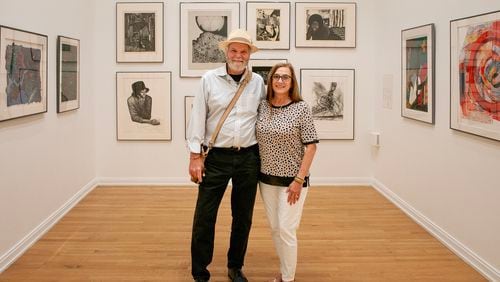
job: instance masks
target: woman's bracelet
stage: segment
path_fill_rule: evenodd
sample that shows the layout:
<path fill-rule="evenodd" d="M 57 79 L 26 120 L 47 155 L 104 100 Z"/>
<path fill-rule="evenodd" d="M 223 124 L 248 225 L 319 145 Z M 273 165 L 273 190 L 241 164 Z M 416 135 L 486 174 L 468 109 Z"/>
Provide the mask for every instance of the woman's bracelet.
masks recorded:
<path fill-rule="evenodd" d="M 300 184 L 302 184 L 306 181 L 304 179 L 299 177 L 300 176 L 295 176 L 294 179 L 294 181 Z"/>

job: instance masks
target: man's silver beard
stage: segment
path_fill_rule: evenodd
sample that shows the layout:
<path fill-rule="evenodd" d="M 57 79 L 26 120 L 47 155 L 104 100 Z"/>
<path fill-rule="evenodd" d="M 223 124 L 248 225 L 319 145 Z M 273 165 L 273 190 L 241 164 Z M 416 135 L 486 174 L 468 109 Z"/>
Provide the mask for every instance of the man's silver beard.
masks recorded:
<path fill-rule="evenodd" d="M 247 66 L 248 65 L 248 61 L 241 63 L 243 64 L 233 62 L 229 60 L 227 62 L 229 67 L 232 71 L 239 72 L 243 72 Z"/>

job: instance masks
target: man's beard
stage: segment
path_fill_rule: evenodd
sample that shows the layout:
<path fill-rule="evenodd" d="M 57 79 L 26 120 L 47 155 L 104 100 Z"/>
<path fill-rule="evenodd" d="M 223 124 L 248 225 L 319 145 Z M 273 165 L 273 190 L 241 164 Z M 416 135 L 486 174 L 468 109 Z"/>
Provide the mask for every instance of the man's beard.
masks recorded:
<path fill-rule="evenodd" d="M 228 63 L 229 69 L 230 69 L 235 72 L 240 73 L 242 73 L 246 68 L 248 64 L 248 61 L 240 62 L 242 63 L 229 60 L 227 60 L 227 65 Z"/>

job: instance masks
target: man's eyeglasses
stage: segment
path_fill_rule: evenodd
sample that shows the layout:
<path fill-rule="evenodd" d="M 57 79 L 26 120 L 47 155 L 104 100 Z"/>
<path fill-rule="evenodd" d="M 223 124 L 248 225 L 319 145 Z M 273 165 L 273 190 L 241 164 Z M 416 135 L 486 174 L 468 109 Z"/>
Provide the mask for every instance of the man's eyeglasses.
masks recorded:
<path fill-rule="evenodd" d="M 286 82 L 290 81 L 291 77 L 291 76 L 286 74 L 282 75 L 277 74 L 273 74 L 272 77 L 273 80 L 279 81 L 280 79 L 284 82 Z"/>

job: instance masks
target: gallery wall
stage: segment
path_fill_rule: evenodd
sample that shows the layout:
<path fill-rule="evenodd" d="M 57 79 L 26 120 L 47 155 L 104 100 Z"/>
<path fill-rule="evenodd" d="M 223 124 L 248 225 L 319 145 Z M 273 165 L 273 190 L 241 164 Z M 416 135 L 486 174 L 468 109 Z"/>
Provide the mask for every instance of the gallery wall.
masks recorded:
<path fill-rule="evenodd" d="M 375 116 L 375 129 L 381 132 L 381 147 L 372 154 L 375 165 L 373 171 L 380 188 L 389 190 L 427 220 L 429 225 L 449 239 L 459 242 L 455 247 L 472 257 L 484 262 L 483 266 L 490 269 L 500 280 L 500 221 L 497 217 L 500 213 L 500 184 L 498 180 L 500 153 L 500 142 L 475 136 L 450 129 L 450 20 L 467 17 L 500 9 L 500 2 L 487 0 L 467 1 L 411 1 L 386 0 L 377 2 L 377 6 L 372 15 L 378 31 L 377 44 L 372 44 L 377 54 L 375 79 L 376 99 L 374 104 Z M 401 30 L 431 23 L 435 23 L 435 77 L 436 113 L 434 125 L 401 117 Z"/>
<path fill-rule="evenodd" d="M 164 42 L 165 46 L 165 63 L 115 63 L 115 1 L 96 1 L 96 24 L 95 41 L 97 52 L 95 57 L 100 63 L 94 74 L 99 86 L 97 90 L 98 100 L 96 104 L 96 131 L 98 143 L 97 152 L 97 168 L 99 179 L 102 183 L 116 183 L 189 184 L 188 171 L 188 156 L 184 136 L 184 96 L 194 96 L 199 82 L 199 78 L 180 78 L 179 72 L 180 68 L 179 63 L 180 50 L 179 1 L 164 2 L 165 26 Z M 300 74 L 300 68 L 355 68 L 355 140 L 320 140 L 317 156 L 311 170 L 313 183 L 368 183 L 371 172 L 370 157 L 370 139 L 369 132 L 372 126 L 373 107 L 374 61 L 373 42 L 376 38 L 376 32 L 372 24 L 372 11 L 376 5 L 371 1 L 357 1 L 357 37 L 356 48 L 295 48 L 295 3 L 291 1 L 291 50 L 263 50 L 253 55 L 252 58 L 273 59 L 288 59 Z M 117 141 L 116 130 L 116 110 L 115 75 L 116 71 L 172 71 L 172 141 Z M 246 24 L 246 1 L 240 1 L 240 26 L 244 28 Z M 195 1 L 199 2 L 214 2 L 212 1 Z"/>
<path fill-rule="evenodd" d="M 20 0 L 16 1 L 0 0 L 0 24 L 10 27 L 48 35 L 48 109 L 46 113 L 0 122 L 0 263 L 9 262 L 12 254 L 24 248 L 31 238 L 36 237 L 41 228 L 57 215 L 57 211 L 89 184 L 95 178 L 96 172 L 95 156 L 96 148 L 95 131 L 94 92 L 92 74 L 94 68 L 92 56 L 92 20 L 94 16 L 93 1 L 70 0 L 66 1 L 50 0 L 42 1 Z M 56 44 L 58 34 L 80 39 L 82 50 L 80 57 L 85 63 L 81 65 L 81 106 L 79 110 L 56 114 Z"/>

